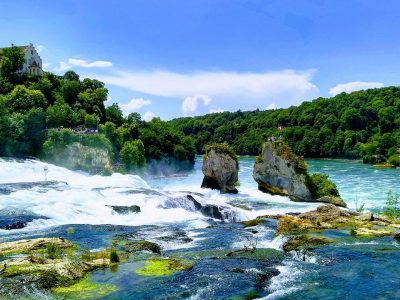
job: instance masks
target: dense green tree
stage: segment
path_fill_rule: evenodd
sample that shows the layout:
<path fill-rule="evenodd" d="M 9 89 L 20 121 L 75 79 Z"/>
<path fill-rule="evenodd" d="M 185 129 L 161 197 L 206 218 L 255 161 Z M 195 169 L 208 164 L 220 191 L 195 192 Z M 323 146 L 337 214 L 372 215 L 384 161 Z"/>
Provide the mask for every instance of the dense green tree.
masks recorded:
<path fill-rule="evenodd" d="M 118 126 L 121 126 L 124 122 L 124 118 L 122 112 L 117 103 L 115 103 L 106 108 L 106 114 L 107 120 L 111 121 L 112 122 Z"/>
<path fill-rule="evenodd" d="M 2 52 L 2 56 L 0 62 L 0 76 L 7 79 L 12 80 L 16 73 L 20 71 L 22 69 L 25 58 L 24 52 L 19 47 L 13 46 L 11 47 L 3 48 Z"/>
<path fill-rule="evenodd" d="M 125 142 L 121 150 L 120 155 L 124 163 L 127 170 L 130 171 L 139 169 L 143 168 L 146 164 L 145 153 L 143 142 L 140 140 L 132 140 L 134 141 L 129 141 Z"/>
<path fill-rule="evenodd" d="M 33 108 L 41 108 L 46 109 L 47 101 L 42 92 L 37 90 L 31 90 L 27 88 L 23 85 L 17 85 L 11 93 L 7 98 L 7 104 L 10 109 L 14 112 L 26 112 Z"/>

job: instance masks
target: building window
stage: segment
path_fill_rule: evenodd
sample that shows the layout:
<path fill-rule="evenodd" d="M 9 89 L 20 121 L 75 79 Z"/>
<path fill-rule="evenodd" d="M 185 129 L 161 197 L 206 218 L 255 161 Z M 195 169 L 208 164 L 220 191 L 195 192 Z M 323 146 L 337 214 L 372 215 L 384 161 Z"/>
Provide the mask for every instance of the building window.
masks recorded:
<path fill-rule="evenodd" d="M 31 55 L 33 55 L 33 50 L 31 50 Z"/>

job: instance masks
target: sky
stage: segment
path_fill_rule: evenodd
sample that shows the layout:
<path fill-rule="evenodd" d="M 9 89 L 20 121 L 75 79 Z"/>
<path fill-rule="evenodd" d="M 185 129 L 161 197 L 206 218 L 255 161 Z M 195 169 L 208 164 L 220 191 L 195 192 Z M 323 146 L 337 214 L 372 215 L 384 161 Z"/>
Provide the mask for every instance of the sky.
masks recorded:
<path fill-rule="evenodd" d="M 200 115 L 211 112 L 283 108 L 320 97 L 328 97 L 344 92 L 400 84 L 400 1 L 340 0 L 164 0 L 68 0 L 49 1 L 41 0 L 0 0 L 0 47 L 33 43 L 39 51 L 46 70 L 61 75 L 72 69 L 81 76 L 99 79 L 106 83 L 109 93 L 107 104 L 118 103 L 125 114 L 138 111 L 146 121 L 155 116 L 166 120 L 178 117 Z"/>

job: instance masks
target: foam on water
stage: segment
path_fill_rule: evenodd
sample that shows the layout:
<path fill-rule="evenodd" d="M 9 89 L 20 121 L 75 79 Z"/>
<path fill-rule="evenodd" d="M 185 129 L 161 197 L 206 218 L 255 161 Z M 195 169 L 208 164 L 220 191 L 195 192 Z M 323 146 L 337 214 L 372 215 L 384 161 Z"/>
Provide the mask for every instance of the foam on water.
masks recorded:
<path fill-rule="evenodd" d="M 175 201 L 173 197 L 183 197 L 186 193 L 167 193 L 161 190 L 153 190 L 141 177 L 134 175 L 125 175 L 116 173 L 111 176 L 90 175 L 82 172 L 76 172 L 39 161 L 29 160 L 21 161 L 0 159 L 0 183 L 35 182 L 44 180 L 44 166 L 48 169 L 47 180 L 62 181 L 68 183 L 68 188 L 60 190 L 50 189 L 44 191 L 35 187 L 30 189 L 18 190 L 7 195 L 3 195 L 0 204 L 0 209 L 7 208 L 26 209 L 33 213 L 49 219 L 38 219 L 28 224 L 27 230 L 38 227 L 68 224 L 107 224 L 130 225 L 142 225 L 187 222 L 189 227 L 205 227 L 207 223 L 203 221 L 206 217 L 197 212 L 188 210 L 183 207 L 166 207 L 167 201 Z M 226 217 L 237 220 L 246 220 L 247 216 L 240 210 L 217 200 L 218 197 L 208 199 L 204 197 L 198 197 L 197 202 L 218 205 L 224 204 Z M 116 213 L 106 205 L 123 206 L 139 205 L 141 213 L 121 215 Z"/>

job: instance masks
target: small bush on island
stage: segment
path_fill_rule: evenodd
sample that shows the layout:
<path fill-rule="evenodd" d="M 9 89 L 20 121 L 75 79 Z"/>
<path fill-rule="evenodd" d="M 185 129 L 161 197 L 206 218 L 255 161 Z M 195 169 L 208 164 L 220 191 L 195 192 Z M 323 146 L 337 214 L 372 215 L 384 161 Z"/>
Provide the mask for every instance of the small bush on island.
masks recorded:
<path fill-rule="evenodd" d="M 118 254 L 116 250 L 115 249 L 111 249 L 109 257 L 110 257 L 110 262 L 112 263 L 116 263 L 120 262 L 120 259 Z"/>
<path fill-rule="evenodd" d="M 63 250 L 57 244 L 53 243 L 49 243 L 46 248 L 46 254 L 49 259 L 54 259 L 61 258 L 63 254 Z"/>
<path fill-rule="evenodd" d="M 208 155 L 211 150 L 213 150 L 217 153 L 225 154 L 229 155 L 232 159 L 234 159 L 238 167 L 238 158 L 234 150 L 226 143 L 221 143 L 219 144 L 213 144 L 207 145 L 204 149 L 205 154 Z"/>
<path fill-rule="evenodd" d="M 339 192 L 335 183 L 330 180 L 328 175 L 326 174 L 322 174 L 318 173 L 310 176 L 308 181 L 311 194 L 312 194 L 313 198 L 318 199 L 324 196 L 340 197 L 340 196 Z"/>

